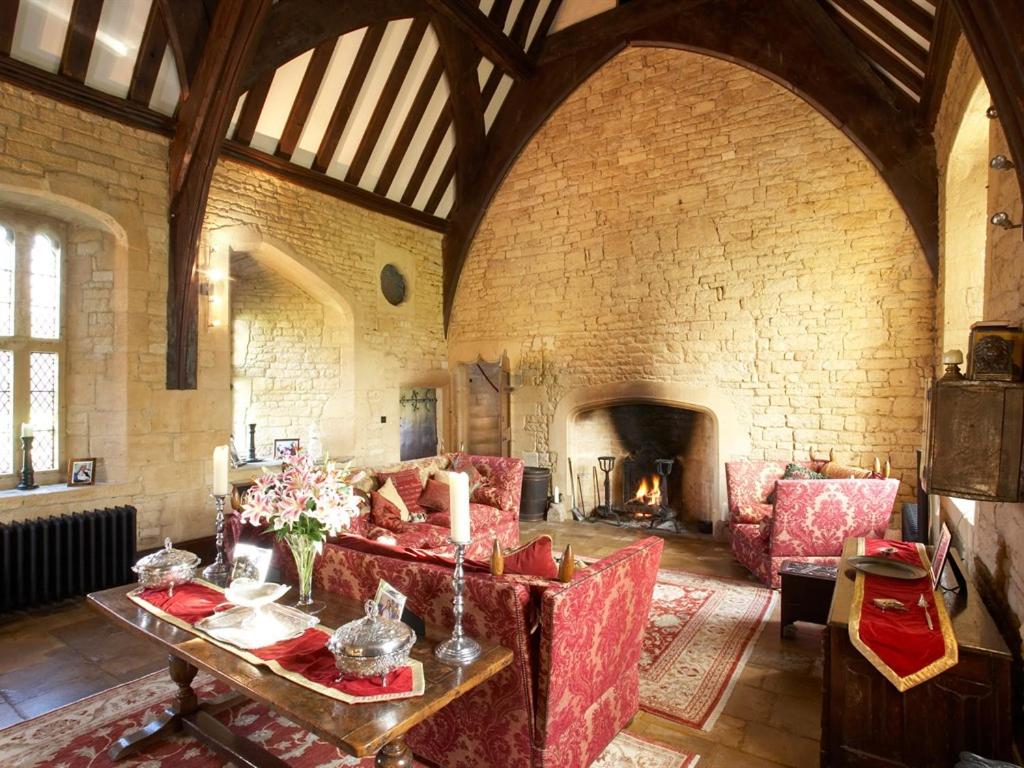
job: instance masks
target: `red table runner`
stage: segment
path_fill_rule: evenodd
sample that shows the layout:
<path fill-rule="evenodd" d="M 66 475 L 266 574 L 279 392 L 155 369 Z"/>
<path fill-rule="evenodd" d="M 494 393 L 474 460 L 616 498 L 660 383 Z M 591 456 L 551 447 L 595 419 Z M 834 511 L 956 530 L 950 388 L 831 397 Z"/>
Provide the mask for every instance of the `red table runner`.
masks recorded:
<path fill-rule="evenodd" d="M 901 692 L 905 691 L 934 677 L 958 663 L 958 646 L 944 602 L 936 597 L 931 585 L 929 558 L 923 544 L 874 539 L 859 539 L 856 554 L 885 557 L 923 567 L 927 575 L 921 579 L 907 580 L 884 577 L 857 571 L 849 627 L 850 641 L 874 667 Z M 907 610 L 883 610 L 873 602 L 876 598 L 900 600 Z M 925 613 L 926 609 L 931 617 L 933 629 L 929 629 Z M 923 594 L 928 608 L 919 607 L 918 602 Z"/>
<path fill-rule="evenodd" d="M 195 623 L 211 615 L 226 602 L 223 591 L 214 585 L 198 580 L 175 588 L 172 596 L 166 590 L 136 589 L 129 593 L 129 598 L 148 611 L 179 627 L 190 631 L 256 665 L 266 666 L 276 673 L 305 687 L 335 699 L 349 703 L 368 703 L 412 697 L 424 693 L 424 677 L 421 663 L 414 659 L 391 675 L 386 687 L 373 679 L 340 679 L 333 655 L 325 646 L 333 630 L 320 626 L 311 627 L 298 637 L 252 650 L 245 650 L 221 641 L 194 627 Z"/>

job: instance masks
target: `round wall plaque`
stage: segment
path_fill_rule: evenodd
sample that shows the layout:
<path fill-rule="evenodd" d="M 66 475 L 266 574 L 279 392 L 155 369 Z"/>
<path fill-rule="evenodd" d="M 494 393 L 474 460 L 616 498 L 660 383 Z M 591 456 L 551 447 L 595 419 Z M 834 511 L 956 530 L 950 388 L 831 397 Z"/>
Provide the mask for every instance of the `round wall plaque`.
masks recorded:
<path fill-rule="evenodd" d="M 397 306 L 403 303 L 407 297 L 407 287 L 405 278 L 396 266 L 392 264 L 387 264 L 382 269 L 380 275 L 380 280 L 381 290 L 384 296 L 391 305 Z"/>

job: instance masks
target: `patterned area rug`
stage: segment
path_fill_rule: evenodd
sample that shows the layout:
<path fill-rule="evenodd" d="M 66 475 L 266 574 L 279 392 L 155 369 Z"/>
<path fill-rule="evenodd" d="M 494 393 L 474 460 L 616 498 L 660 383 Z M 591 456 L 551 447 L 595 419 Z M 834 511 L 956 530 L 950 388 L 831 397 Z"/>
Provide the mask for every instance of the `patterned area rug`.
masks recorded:
<path fill-rule="evenodd" d="M 179 735 L 114 764 L 105 753 L 113 742 L 161 711 L 176 689 L 164 672 L 158 672 L 0 731 L 0 765 L 4 768 L 128 768 L 223 768 L 230 764 L 189 736 Z M 264 747 L 294 768 L 373 768 L 373 758 L 361 759 L 347 756 L 259 704 L 249 703 L 225 711 L 217 716 L 234 730 Z M 624 732 L 619 734 L 590 768 L 694 768 L 699 757 Z M 227 690 L 222 684 L 202 674 L 195 681 L 202 698 L 216 697 Z M 417 760 L 416 768 L 427 768 Z"/>
<path fill-rule="evenodd" d="M 658 575 L 640 665 L 640 705 L 642 709 L 682 724 L 703 730 L 712 729 L 771 612 L 776 595 L 774 591 L 751 583 L 661 569 Z"/>

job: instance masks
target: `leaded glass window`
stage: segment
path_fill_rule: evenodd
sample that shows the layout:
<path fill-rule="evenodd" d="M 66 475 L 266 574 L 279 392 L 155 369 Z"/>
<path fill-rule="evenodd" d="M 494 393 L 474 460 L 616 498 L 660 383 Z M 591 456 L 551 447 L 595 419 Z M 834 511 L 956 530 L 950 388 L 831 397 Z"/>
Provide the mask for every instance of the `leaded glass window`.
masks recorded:
<path fill-rule="evenodd" d="M 12 487 L 22 465 L 22 442 L 20 437 L 23 425 L 30 425 L 33 431 L 32 458 L 37 484 L 63 480 L 62 358 L 64 351 L 62 312 L 63 228 L 57 223 L 29 213 L 0 209 L 0 479 L 0 487 Z"/>

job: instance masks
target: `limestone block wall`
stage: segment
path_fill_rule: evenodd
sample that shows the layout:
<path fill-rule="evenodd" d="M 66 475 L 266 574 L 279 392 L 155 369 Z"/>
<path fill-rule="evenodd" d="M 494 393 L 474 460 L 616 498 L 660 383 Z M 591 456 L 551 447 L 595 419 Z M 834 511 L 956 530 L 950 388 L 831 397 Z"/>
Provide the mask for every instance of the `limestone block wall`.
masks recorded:
<path fill-rule="evenodd" d="M 447 364 L 441 305 L 441 235 L 293 185 L 234 161 L 222 161 L 215 172 L 204 230 L 206 241 L 225 260 L 228 252 L 244 252 L 317 298 L 337 308 L 344 318 L 342 348 L 348 347 L 351 370 L 341 369 L 340 417 L 322 425 L 321 438 L 330 453 L 370 464 L 397 461 L 399 454 L 399 399 L 401 386 L 447 386 Z M 396 265 L 406 279 L 408 299 L 397 307 L 388 304 L 379 288 L 379 272 L 388 262 Z M 239 301 L 239 284 L 232 285 L 231 302 Z M 225 333 L 220 340 L 227 355 L 230 341 Z M 305 439 L 309 423 L 298 437 Z M 313 307 L 314 317 L 322 310 Z"/>
<path fill-rule="evenodd" d="M 506 349 L 522 384 L 513 394 L 513 450 L 545 452 L 564 488 L 564 456 L 553 455 L 552 429 L 558 403 L 576 390 L 610 382 L 669 382 L 727 399 L 729 418 L 737 423 L 751 457 L 799 457 L 834 446 L 843 460 L 868 463 L 875 455 L 890 457 L 906 498 L 913 494 L 915 453 L 922 439 L 923 381 L 931 371 L 934 330 L 934 281 L 906 218 L 878 173 L 848 139 L 796 95 L 739 66 L 687 52 L 639 48 L 620 53 L 560 106 L 519 157 L 490 207 L 470 251 L 454 305 L 449 341 L 451 362 L 496 358 Z"/>
<path fill-rule="evenodd" d="M 983 284 L 982 319 L 1024 322 L 1024 247 L 1019 230 L 1003 230 L 987 225 L 987 217 L 1002 209 L 1018 222 L 1023 207 L 1015 174 L 986 169 L 985 183 L 987 187 L 972 204 L 985 219 L 984 228 L 969 239 L 972 245 L 980 241 L 984 256 L 983 265 L 976 262 L 973 248 L 964 252 L 965 232 L 978 222 L 953 215 L 964 202 L 943 197 L 949 179 L 963 163 L 959 144 L 963 126 L 971 120 L 974 112 L 989 105 L 975 99 L 982 76 L 966 42 L 962 38 L 955 54 L 935 129 L 940 175 L 940 206 L 948 229 L 942 232 L 944 277 L 963 280 L 967 269 L 971 285 Z M 1021 633 L 1021 621 L 1024 616 L 1024 505 L 962 502 L 941 498 L 941 515 L 954 531 L 955 542 L 963 551 L 967 562 L 987 593 L 986 598 L 1007 631 Z M 999 153 L 1011 156 L 998 119 L 988 122 L 983 150 L 986 158 Z M 946 308 L 940 291 L 937 312 L 940 320 Z"/>
<path fill-rule="evenodd" d="M 312 425 L 318 437 L 325 429 L 330 432 L 331 420 L 339 410 L 338 399 L 342 398 L 342 367 L 352 365 L 354 361 L 343 359 L 342 347 L 346 321 L 339 312 L 323 304 L 277 272 L 261 265 L 246 254 L 235 254 L 231 260 L 232 289 L 231 316 L 232 352 L 233 433 L 240 452 L 247 444 L 247 423 L 262 424 L 257 431 L 256 447 L 258 456 L 273 456 L 273 439 L 299 438 L 306 447 Z"/>

